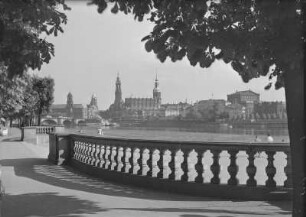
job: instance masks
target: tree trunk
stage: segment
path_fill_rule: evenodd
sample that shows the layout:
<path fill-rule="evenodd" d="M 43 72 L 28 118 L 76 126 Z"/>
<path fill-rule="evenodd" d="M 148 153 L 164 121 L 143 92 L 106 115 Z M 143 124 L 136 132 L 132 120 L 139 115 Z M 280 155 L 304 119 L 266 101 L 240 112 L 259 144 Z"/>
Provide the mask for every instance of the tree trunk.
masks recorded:
<path fill-rule="evenodd" d="M 41 106 L 38 110 L 37 119 L 38 117 L 38 126 L 42 125 L 41 124 L 41 117 L 42 111 Z"/>
<path fill-rule="evenodd" d="M 38 126 L 40 126 L 41 118 L 41 114 L 38 114 Z"/>
<path fill-rule="evenodd" d="M 306 132 L 305 125 L 305 121 L 304 90 L 304 78 L 303 71 L 296 70 L 292 70 L 285 74 L 285 90 L 288 121 L 288 126 L 290 141 L 292 165 L 293 199 L 293 217 L 303 217 L 305 213 L 305 195 L 303 195 L 303 186 L 305 174 L 305 136 Z"/>

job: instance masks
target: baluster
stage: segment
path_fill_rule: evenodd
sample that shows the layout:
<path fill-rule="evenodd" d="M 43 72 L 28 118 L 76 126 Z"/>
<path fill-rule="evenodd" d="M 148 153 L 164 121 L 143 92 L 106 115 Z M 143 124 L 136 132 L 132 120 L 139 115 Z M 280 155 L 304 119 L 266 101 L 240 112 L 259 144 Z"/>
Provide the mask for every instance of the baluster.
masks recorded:
<path fill-rule="evenodd" d="M 83 154 L 82 156 L 83 147 L 83 143 L 79 141 L 78 144 L 79 142 L 78 155 L 78 161 L 80 161 L 81 163 L 82 158 Z"/>
<path fill-rule="evenodd" d="M 248 178 L 247 182 L 247 186 L 256 186 L 257 184 L 257 182 L 254 177 L 255 177 L 257 169 L 254 163 L 256 151 L 255 151 L 251 148 L 247 150 L 249 164 L 246 169 L 247 170 L 247 174 L 249 178 Z"/>
<path fill-rule="evenodd" d="M 83 148 L 83 143 L 79 141 L 79 151 L 78 149 L 79 153 L 78 159 L 81 163 L 82 159 L 83 154 L 82 156 Z"/>
<path fill-rule="evenodd" d="M 100 156 L 99 154 L 100 162 L 99 167 L 102 168 L 103 168 L 103 167 L 105 163 L 104 154 L 105 156 L 105 145 L 101 145 L 100 148 Z"/>
<path fill-rule="evenodd" d="M 160 158 L 157 163 L 159 170 L 158 175 L 157 173 L 157 178 L 161 178 L 162 180 L 163 176 L 163 172 L 164 170 L 163 165 L 164 157 L 164 153 L 160 148 L 159 152 Z"/>
<path fill-rule="evenodd" d="M 76 141 L 74 141 L 73 155 L 72 155 L 74 159 L 78 160 L 77 159 L 77 146 L 78 142 Z"/>
<path fill-rule="evenodd" d="M 169 175 L 169 179 L 171 180 L 175 180 L 175 158 L 177 150 L 173 149 L 169 150 L 171 151 L 171 159 L 169 163 L 169 167 L 171 170 L 171 174 Z"/>
<path fill-rule="evenodd" d="M 266 182 L 266 186 L 269 187 L 276 187 L 276 183 L 274 179 L 274 177 L 276 173 L 276 169 L 274 165 L 274 156 L 276 152 L 277 151 L 266 151 L 267 156 L 268 164 L 266 168 L 266 172 L 268 177 L 268 180 Z"/>
<path fill-rule="evenodd" d="M 130 168 L 129 170 L 128 166 L 130 165 L 130 158 L 128 158 L 128 154 L 127 153 L 129 149 L 128 147 L 125 147 L 123 151 L 124 159 L 123 157 L 124 161 L 124 166 L 123 171 L 127 173 L 129 173 Z"/>
<path fill-rule="evenodd" d="M 76 154 L 76 160 L 80 161 L 80 150 L 81 146 L 80 148 L 80 143 L 81 142 L 77 141 L 77 145 Z"/>
<path fill-rule="evenodd" d="M 95 159 L 94 166 L 97 167 L 98 167 L 98 166 L 100 162 L 99 156 L 100 150 L 100 145 L 97 144 L 96 146 Z"/>
<path fill-rule="evenodd" d="M 89 148 L 87 154 L 88 157 L 86 163 L 90 165 L 91 165 L 92 156 L 91 158 L 92 152 L 92 144 L 89 144 Z"/>
<path fill-rule="evenodd" d="M 198 175 L 197 176 L 195 179 L 195 182 L 198 183 L 203 183 L 204 179 L 203 181 L 203 174 L 204 170 L 203 166 L 204 166 L 202 161 L 203 159 L 203 155 L 205 151 L 199 151 L 197 152 L 198 156 L 197 154 L 197 159 L 198 159 L 196 164 L 195 167 L 196 170 Z"/>
<path fill-rule="evenodd" d="M 92 149 L 90 154 L 91 158 L 90 165 L 95 165 L 95 162 L 96 158 L 95 160 L 96 147 L 95 146 L 97 145 L 93 144 L 92 145 Z"/>
<path fill-rule="evenodd" d="M 123 154 L 124 152 L 123 148 L 119 146 L 117 149 L 117 164 L 114 169 L 116 171 L 121 172 L 123 167 L 122 166 L 120 170 L 119 167 L 120 169 L 120 164 L 124 163 L 122 162 L 122 158 L 124 159 L 122 155 L 120 155 L 120 151 L 123 150 Z"/>
<path fill-rule="evenodd" d="M 108 153 L 109 147 L 106 143 L 105 145 L 105 149 L 104 156 L 103 157 L 105 162 L 104 163 L 104 169 L 107 169 L 108 167 Z"/>
<path fill-rule="evenodd" d="M 145 149 L 139 148 L 139 159 L 138 157 L 137 162 L 139 166 L 139 170 L 137 171 L 137 175 L 142 175 L 143 167 L 143 153 Z"/>
<path fill-rule="evenodd" d="M 118 150 L 116 146 L 113 146 L 111 150 L 112 150 L 111 161 L 112 161 L 111 164 L 112 165 L 111 168 L 113 168 L 114 171 L 115 169 L 118 164 L 118 162 L 116 162 L 116 158 L 117 160 L 116 156 L 118 155 Z"/>
<path fill-rule="evenodd" d="M 182 181 L 186 181 L 187 183 L 188 179 L 188 159 L 190 151 L 191 150 L 185 149 L 182 150 L 183 154 L 183 161 L 181 165 L 183 172 L 183 174 L 181 178 Z"/>
<path fill-rule="evenodd" d="M 79 144 L 78 153 L 79 151 L 78 156 L 78 161 L 80 161 L 81 163 L 82 159 L 83 153 L 82 155 L 83 149 L 83 143 L 79 141 Z"/>
<path fill-rule="evenodd" d="M 228 166 L 228 170 L 230 177 L 228 181 L 228 184 L 231 185 L 236 185 L 238 184 L 238 180 L 236 176 L 237 176 L 238 170 L 238 166 L 236 162 L 237 156 L 237 152 L 238 154 L 239 150 L 228 150 L 228 152 L 230 156 L 229 159 L 230 157 L 230 165 Z"/>
<path fill-rule="evenodd" d="M 81 144 L 80 151 L 80 162 L 83 162 L 84 154 L 85 146 L 84 142 L 79 142 L 81 143 L 80 146 Z"/>
<path fill-rule="evenodd" d="M 213 157 L 213 162 L 210 168 L 212 173 L 213 173 L 213 176 L 211 180 L 211 184 L 220 184 L 220 180 L 219 176 L 220 172 L 220 166 L 219 161 L 221 150 L 213 149 L 211 151 L 212 155 L 213 153 L 212 159 Z"/>
<path fill-rule="evenodd" d="M 126 164 L 126 159 L 125 161 L 126 156 L 126 152 L 124 147 L 122 147 L 122 153 L 121 160 L 122 166 L 119 172 L 125 172 Z"/>
<path fill-rule="evenodd" d="M 128 173 L 129 173 L 133 174 L 134 162 L 133 161 L 134 155 L 134 151 L 131 147 L 130 149 L 131 155 L 128 161 L 131 167 L 130 168 L 128 171 Z"/>
<path fill-rule="evenodd" d="M 89 159 L 88 164 L 91 165 L 92 165 L 93 160 L 94 160 L 93 156 L 94 148 L 93 149 L 94 144 L 90 144 Z"/>
<path fill-rule="evenodd" d="M 86 155 L 88 147 L 86 143 L 84 141 L 83 144 L 84 147 L 83 150 L 83 155 L 82 162 L 85 163 Z"/>
<path fill-rule="evenodd" d="M 147 173 L 147 176 L 152 177 L 153 173 L 153 168 L 152 161 L 153 153 L 154 149 L 150 148 L 149 149 L 148 157 L 147 164 L 147 165 L 149 169 Z"/>
<path fill-rule="evenodd" d="M 292 162 L 291 155 L 290 151 L 286 151 L 285 153 L 287 157 L 286 160 L 287 158 L 287 164 L 284 169 L 285 173 L 287 177 L 287 178 L 284 183 L 284 186 L 290 188 L 292 187 Z"/>
<path fill-rule="evenodd" d="M 88 144 L 84 142 L 85 149 L 84 150 L 84 158 L 83 163 L 86 163 L 87 155 L 88 150 L 89 148 Z"/>
<path fill-rule="evenodd" d="M 84 141 L 83 143 L 83 147 L 84 145 L 83 150 L 83 155 L 82 162 L 85 163 L 86 154 L 87 150 L 87 145 Z"/>

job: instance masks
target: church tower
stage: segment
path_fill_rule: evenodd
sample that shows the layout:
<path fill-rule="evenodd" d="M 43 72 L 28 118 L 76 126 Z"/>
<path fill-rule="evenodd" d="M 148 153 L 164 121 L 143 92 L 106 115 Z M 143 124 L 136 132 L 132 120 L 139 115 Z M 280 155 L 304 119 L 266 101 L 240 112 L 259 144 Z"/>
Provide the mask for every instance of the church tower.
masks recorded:
<path fill-rule="evenodd" d="M 68 117 L 73 117 L 73 97 L 70 91 L 67 96 L 67 100 L 66 104 L 67 114 Z"/>
<path fill-rule="evenodd" d="M 94 107 L 98 108 L 97 97 L 95 94 L 93 94 L 90 102 L 90 106 L 96 106 Z"/>
<path fill-rule="evenodd" d="M 158 109 L 159 108 L 161 104 L 161 93 L 158 87 L 159 85 L 158 79 L 157 78 L 157 74 L 156 76 L 155 83 L 153 91 L 153 98 L 157 104 Z"/>
<path fill-rule="evenodd" d="M 115 97 L 114 105 L 115 109 L 121 109 L 122 105 L 123 101 L 122 103 L 122 98 L 121 83 L 119 76 L 119 73 L 117 76 L 116 82 Z"/>

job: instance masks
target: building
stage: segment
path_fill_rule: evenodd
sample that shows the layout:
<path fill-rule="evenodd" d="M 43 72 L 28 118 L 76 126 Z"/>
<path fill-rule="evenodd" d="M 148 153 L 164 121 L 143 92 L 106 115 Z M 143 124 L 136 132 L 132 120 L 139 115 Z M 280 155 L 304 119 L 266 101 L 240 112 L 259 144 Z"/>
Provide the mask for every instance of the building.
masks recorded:
<path fill-rule="evenodd" d="M 240 118 L 243 119 L 243 115 L 245 111 L 245 107 L 243 105 L 236 103 L 234 104 L 232 104 L 226 105 L 225 110 L 226 114 L 227 113 L 230 120 L 236 119 Z"/>
<path fill-rule="evenodd" d="M 110 106 L 109 110 L 112 118 L 114 119 L 135 118 L 144 118 L 158 115 L 160 107 L 161 107 L 161 93 L 159 89 L 159 83 L 157 77 L 156 77 L 154 85 L 153 93 L 153 97 L 151 98 L 125 98 L 125 99 L 124 103 L 122 99 L 121 82 L 119 76 L 120 75 L 117 75 L 116 84 L 115 94 L 115 98 L 114 103 Z"/>
<path fill-rule="evenodd" d="M 249 115 L 254 113 L 254 104 L 259 103 L 260 101 L 260 94 L 254 92 L 250 90 L 247 90 L 243 91 L 236 91 L 235 93 L 227 95 L 227 101 L 231 103 L 232 104 L 239 104 L 244 106 L 245 108 L 244 112 L 245 114 L 243 115 L 249 116 Z"/>
<path fill-rule="evenodd" d="M 187 103 L 179 102 L 181 103 L 171 104 L 162 104 L 160 109 L 159 116 L 159 117 L 168 118 L 172 118 L 179 117 L 179 116 L 183 118 L 186 117 L 187 111 L 187 110 L 191 105 Z"/>
<path fill-rule="evenodd" d="M 274 101 L 276 102 L 260 102 L 255 104 L 254 107 L 254 113 L 257 117 L 265 119 L 285 119 L 286 117 L 286 105 L 284 102 L 280 102 Z"/>
<path fill-rule="evenodd" d="M 98 109 L 98 105 L 97 98 L 95 94 L 93 94 L 91 98 L 91 100 L 89 104 L 87 106 L 87 119 L 101 119 L 101 118 L 98 114 L 99 110 Z"/>
<path fill-rule="evenodd" d="M 254 103 L 258 103 L 260 100 L 260 94 L 258 94 L 250 90 L 247 90 L 243 91 L 236 91 L 236 93 L 231 94 L 227 95 L 227 101 L 228 101 L 233 104 L 237 103 L 243 105 L 247 104 L 245 103 L 250 103 L 250 102 Z"/>
<path fill-rule="evenodd" d="M 125 98 L 125 106 L 126 110 L 131 111 L 136 111 L 144 117 L 153 116 L 157 116 L 161 105 L 161 93 L 158 86 L 159 86 L 159 83 L 156 75 L 155 84 L 154 82 L 153 97 L 151 98 Z"/>
<path fill-rule="evenodd" d="M 47 115 L 54 117 L 66 117 L 76 119 L 85 119 L 87 115 L 86 107 L 81 104 L 74 104 L 73 101 L 73 97 L 71 93 L 69 92 L 67 96 L 67 100 L 66 104 L 55 104 L 51 105 L 49 114 Z"/>

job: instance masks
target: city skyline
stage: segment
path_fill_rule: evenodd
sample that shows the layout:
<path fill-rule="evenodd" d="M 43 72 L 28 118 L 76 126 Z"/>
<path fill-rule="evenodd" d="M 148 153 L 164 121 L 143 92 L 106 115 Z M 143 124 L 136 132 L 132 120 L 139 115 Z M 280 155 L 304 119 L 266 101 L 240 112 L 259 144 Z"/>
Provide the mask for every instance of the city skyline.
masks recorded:
<path fill-rule="evenodd" d="M 55 56 L 48 65 L 44 65 L 38 74 L 42 76 L 51 76 L 55 81 L 55 97 L 54 104 L 65 103 L 68 92 L 72 92 L 75 103 L 88 104 L 93 93 L 97 95 L 99 109 L 105 110 L 114 102 L 115 82 L 118 71 L 122 82 L 122 92 L 123 98 L 130 97 L 151 97 L 156 73 L 159 79 L 163 103 L 182 102 L 194 102 L 198 100 L 213 98 L 218 99 L 226 99 L 226 95 L 235 92 L 249 89 L 260 94 L 262 101 L 284 101 L 285 97 L 283 89 L 277 91 L 273 90 L 265 91 L 264 88 L 269 82 L 267 77 L 253 79 L 247 84 L 243 83 L 241 77 L 229 65 L 219 61 L 215 62 L 209 69 L 203 69 L 198 66 L 192 67 L 186 59 L 175 63 L 168 60 L 164 63 L 160 63 L 153 53 L 147 53 L 141 39 L 152 31 L 153 25 L 146 21 L 140 22 L 134 21 L 132 16 L 119 14 L 114 15 L 107 11 L 101 15 L 97 13 L 96 8 L 87 6 L 85 2 L 67 2 L 72 7 L 72 11 L 67 12 L 68 23 L 64 28 L 64 33 L 55 38 L 48 39 L 55 45 Z"/>

